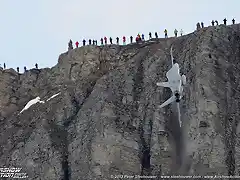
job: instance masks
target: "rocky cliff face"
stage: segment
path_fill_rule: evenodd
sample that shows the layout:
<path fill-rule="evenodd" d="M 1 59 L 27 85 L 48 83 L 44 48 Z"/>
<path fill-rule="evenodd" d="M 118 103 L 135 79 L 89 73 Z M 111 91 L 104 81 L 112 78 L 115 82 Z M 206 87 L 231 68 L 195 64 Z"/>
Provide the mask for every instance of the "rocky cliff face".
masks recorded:
<path fill-rule="evenodd" d="M 12 69 L 0 70 L 0 167 L 19 167 L 28 174 L 29 179 L 44 180 L 54 179 L 97 180 L 120 179 L 119 175 L 133 175 L 158 176 L 154 179 L 160 179 L 160 175 L 239 175 L 240 167 L 240 128 L 239 121 L 240 89 L 239 85 L 240 75 L 240 25 L 227 26 L 222 25 L 217 27 L 208 27 L 182 37 L 153 40 L 142 43 L 123 46 L 112 45 L 103 47 L 89 46 L 77 48 L 61 55 L 56 66 L 50 69 L 33 69 L 23 74 L 18 74 Z M 180 65 L 181 71 L 187 78 L 187 85 L 184 90 L 184 97 L 180 104 L 181 112 L 182 128 L 180 128 L 174 110 L 174 104 L 159 110 L 159 105 L 169 98 L 171 92 L 165 88 L 157 87 L 155 83 L 166 80 L 165 75 L 170 65 L 170 48 L 173 44 L 173 53 L 176 60 Z M 38 103 L 19 114 L 26 104 L 38 95 L 44 103 Z M 45 100 L 60 92 L 60 94 L 48 101 Z"/>

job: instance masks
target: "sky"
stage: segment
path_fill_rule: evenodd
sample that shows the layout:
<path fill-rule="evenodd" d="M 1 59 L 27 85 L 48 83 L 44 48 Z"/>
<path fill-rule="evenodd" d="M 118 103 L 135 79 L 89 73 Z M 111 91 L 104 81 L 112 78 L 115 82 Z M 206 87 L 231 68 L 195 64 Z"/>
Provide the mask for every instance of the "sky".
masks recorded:
<path fill-rule="evenodd" d="M 165 27 L 168 31 L 168 35 L 173 37 L 173 32 L 175 28 L 179 30 L 182 29 L 185 34 L 193 32 L 195 30 L 197 22 L 204 22 L 205 26 L 210 25 L 211 20 L 218 20 L 220 24 L 226 16 L 229 24 L 234 17 L 238 24 L 240 21 L 240 0 L 197 0 L 170 0 L 166 1 L 160 0 L 86 0 L 12 0 L 0 0 L 0 50 L 0 64 L 6 63 L 7 68 L 14 68 L 19 67 L 22 72 L 25 65 L 29 69 L 34 68 L 36 62 L 40 68 L 52 67 L 56 65 L 60 54 L 66 52 L 69 40 L 72 39 L 74 47 L 77 40 L 82 46 L 82 39 L 95 39 L 99 42 L 101 37 L 112 37 L 115 42 L 117 36 L 122 40 L 122 36 L 126 36 L 128 42 L 131 35 L 135 37 L 138 33 L 143 34 L 147 37 L 149 32 L 159 32 L 159 37 L 163 37 Z"/>

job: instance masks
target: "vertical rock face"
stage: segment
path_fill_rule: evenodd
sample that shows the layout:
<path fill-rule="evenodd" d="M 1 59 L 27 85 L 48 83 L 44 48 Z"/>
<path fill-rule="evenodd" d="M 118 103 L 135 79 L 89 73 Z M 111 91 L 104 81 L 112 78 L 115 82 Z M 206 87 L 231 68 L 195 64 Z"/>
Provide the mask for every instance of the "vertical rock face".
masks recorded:
<path fill-rule="evenodd" d="M 26 173 L 30 179 L 62 179 L 67 180 L 74 179 L 85 180 L 122 178 L 118 175 L 133 176 L 156 176 L 159 180 L 161 175 L 239 175 L 240 167 L 240 132 L 239 117 L 240 89 L 239 85 L 240 77 L 240 25 L 226 26 L 204 28 L 188 35 L 177 38 L 162 39 L 124 46 L 113 45 L 104 47 L 88 46 L 75 49 L 60 55 L 57 65 L 50 69 L 33 69 L 23 74 L 18 74 L 13 70 L 0 70 L 0 167 L 19 167 Z M 180 103 L 182 128 L 180 128 L 176 116 L 174 104 L 158 110 L 158 105 L 165 101 L 171 94 L 170 90 L 156 86 L 157 82 L 166 80 L 165 75 L 171 64 L 169 51 L 173 44 L 175 61 L 180 64 L 181 72 L 187 76 L 187 84 L 184 90 L 184 98 Z M 22 113 L 18 114 L 30 100 L 38 96 L 46 103 L 36 103 Z M 60 94 L 48 101 L 45 100 L 60 92 Z"/>

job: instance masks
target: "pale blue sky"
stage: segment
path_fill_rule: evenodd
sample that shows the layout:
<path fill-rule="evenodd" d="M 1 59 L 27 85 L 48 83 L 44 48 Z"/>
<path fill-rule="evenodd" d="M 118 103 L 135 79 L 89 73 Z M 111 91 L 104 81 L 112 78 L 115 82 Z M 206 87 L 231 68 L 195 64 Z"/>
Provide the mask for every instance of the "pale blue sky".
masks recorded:
<path fill-rule="evenodd" d="M 171 37 L 175 28 L 179 30 L 182 28 L 185 33 L 191 33 L 195 28 L 197 22 L 203 21 L 206 25 L 210 25 L 211 19 L 218 20 L 220 24 L 225 17 L 228 19 L 228 23 L 231 23 L 232 17 L 236 19 L 237 24 L 240 20 L 240 0 L 181 0 L 171 0 L 167 1 L 157 0 L 86 0 L 23 0 L 0 0 L 0 47 L 1 51 L 0 56 L 0 64 L 6 63 L 7 67 L 11 67 L 15 69 L 18 65 L 22 71 L 25 65 L 28 69 L 33 68 L 36 62 L 39 64 L 39 68 L 50 67 L 54 66 L 57 62 L 59 55 L 67 50 L 67 44 L 70 38 L 74 41 L 74 46 L 77 39 L 82 46 L 82 38 L 91 38 L 97 39 L 99 44 L 99 38 L 106 36 L 111 37 L 115 40 L 118 35 L 120 38 L 124 35 L 127 37 L 131 35 L 135 37 L 137 33 L 144 33 L 147 37 L 150 30 L 153 34 L 156 30 L 162 38 L 165 27 L 168 31 Z"/>

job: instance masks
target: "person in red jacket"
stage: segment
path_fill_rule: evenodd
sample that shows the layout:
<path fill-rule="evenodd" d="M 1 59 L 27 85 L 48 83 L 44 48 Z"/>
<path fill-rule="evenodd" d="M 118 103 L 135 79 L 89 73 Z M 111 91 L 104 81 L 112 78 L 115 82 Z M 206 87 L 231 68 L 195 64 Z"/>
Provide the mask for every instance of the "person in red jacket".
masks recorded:
<path fill-rule="evenodd" d="M 107 39 L 108 38 L 104 37 L 105 45 L 107 44 Z"/>
<path fill-rule="evenodd" d="M 76 48 L 78 48 L 79 42 L 78 41 L 74 44 L 76 44 Z"/>
<path fill-rule="evenodd" d="M 137 37 L 136 35 L 136 43 L 138 43 L 139 39 L 138 35 Z"/>
<path fill-rule="evenodd" d="M 126 38 L 127 37 L 123 36 L 123 45 L 126 45 Z"/>

